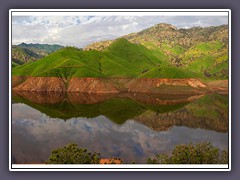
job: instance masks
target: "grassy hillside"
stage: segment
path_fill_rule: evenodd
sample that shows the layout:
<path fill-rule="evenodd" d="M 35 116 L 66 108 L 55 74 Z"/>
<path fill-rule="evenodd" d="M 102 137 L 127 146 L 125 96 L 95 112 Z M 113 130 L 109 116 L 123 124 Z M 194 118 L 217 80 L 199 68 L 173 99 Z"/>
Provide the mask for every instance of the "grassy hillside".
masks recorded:
<path fill-rule="evenodd" d="M 49 55 L 49 56 L 45 57 L 40 60 L 22 65 L 17 67 L 13 69 L 12 74 L 18 76 L 39 76 L 46 77 L 44 76 L 69 78 L 74 77 L 100 77 L 104 76 L 100 71 L 99 59 L 101 58 L 101 53 L 95 51 L 91 51 L 85 52 L 76 48 L 67 47 Z"/>
<path fill-rule="evenodd" d="M 124 39 L 119 39 L 114 42 L 106 49 L 103 52 L 105 56 L 101 61 L 102 67 L 102 72 L 108 76 L 117 77 L 137 77 L 158 65 L 160 65 L 164 63 L 164 62 L 154 56 L 151 51 L 150 51 L 144 47 L 144 46 L 131 43 L 128 41 Z"/>
<path fill-rule="evenodd" d="M 170 24 L 162 24 L 158 24 L 137 33 L 129 34 L 115 40 L 96 42 L 86 47 L 84 51 L 76 48 L 64 48 L 43 58 L 38 62 L 28 63 L 25 65 L 18 66 L 21 62 L 14 61 L 13 68 L 13 75 L 20 76 L 50 76 L 67 78 L 76 77 L 122 77 L 135 78 L 139 77 L 144 78 L 193 78 L 195 77 L 203 79 L 228 79 L 228 29 L 227 25 L 212 27 L 200 28 L 202 27 L 196 27 L 188 29 L 178 29 Z M 61 47 L 48 45 L 32 44 L 28 45 L 23 43 L 20 48 L 29 48 L 33 49 L 39 48 L 49 52 Z"/>
<path fill-rule="evenodd" d="M 223 49 L 223 43 L 222 43 L 218 41 L 210 41 L 212 42 L 204 43 L 200 43 L 187 50 L 181 57 L 182 59 L 183 66 L 190 71 L 199 73 L 207 77 L 223 78 L 227 78 L 228 76 L 228 53 L 227 49 Z"/>
<path fill-rule="evenodd" d="M 20 76 L 59 77 L 65 78 L 80 77 L 145 77 L 152 78 L 156 77 L 169 78 L 178 78 L 195 77 L 194 74 L 176 67 L 163 60 L 159 59 L 153 52 L 141 45 L 131 43 L 125 39 L 118 39 L 102 52 L 94 50 L 84 51 L 76 48 L 68 47 L 51 54 L 35 62 L 32 62 L 13 68 L 12 74 L 15 76 Z"/>
<path fill-rule="evenodd" d="M 199 76 L 204 76 L 207 78 L 219 79 L 223 79 L 228 78 L 228 26 L 226 25 L 206 27 L 206 28 L 199 27 L 195 27 L 187 29 L 179 29 L 169 24 L 161 23 L 139 32 L 126 35 L 122 37 L 135 44 L 140 44 L 142 45 L 152 52 L 153 55 L 162 61 L 169 63 L 177 67 L 181 67 Z M 109 41 L 96 42 L 85 47 L 86 50 L 93 49 L 103 51 L 114 43 L 113 39 Z"/>

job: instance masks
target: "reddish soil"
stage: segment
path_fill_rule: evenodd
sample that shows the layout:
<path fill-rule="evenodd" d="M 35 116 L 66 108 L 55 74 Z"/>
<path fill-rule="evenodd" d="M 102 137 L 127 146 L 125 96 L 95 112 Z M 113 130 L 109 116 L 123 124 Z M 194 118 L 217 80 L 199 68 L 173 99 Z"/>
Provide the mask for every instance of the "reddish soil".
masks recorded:
<path fill-rule="evenodd" d="M 68 86 L 67 91 L 72 92 L 90 93 L 117 93 L 120 91 L 114 85 L 107 80 L 106 79 L 96 78 L 72 78 L 69 82 Z"/>
<path fill-rule="evenodd" d="M 66 88 L 63 79 L 56 77 L 27 77 L 25 81 L 12 89 L 15 91 L 31 91 L 44 92 L 48 91 L 49 92 L 55 92 L 53 91 L 61 92 L 66 91 Z"/>
<path fill-rule="evenodd" d="M 171 79 L 151 78 L 140 78 L 138 79 L 134 79 L 128 83 L 127 82 L 126 88 L 127 86 L 128 91 L 136 92 L 151 93 L 170 94 L 200 94 L 207 86 L 203 83 L 197 79 L 191 79 L 193 78 L 185 79 Z"/>
<path fill-rule="evenodd" d="M 24 82 L 27 78 L 28 77 L 20 76 L 13 76 L 12 79 L 12 88 L 13 88 Z"/>
<path fill-rule="evenodd" d="M 185 79 L 172 79 L 150 78 L 136 78 L 138 79 L 125 78 L 73 78 L 68 81 L 64 79 L 56 77 L 12 77 L 12 85 L 13 91 L 20 91 L 43 92 L 67 92 L 90 93 L 106 93 L 110 94 L 126 92 L 140 93 L 163 94 L 174 94 L 178 95 L 191 94 L 202 94 L 214 92 L 218 92 L 226 94 L 228 93 L 228 80 L 223 80 L 206 83 L 201 82 L 200 80 L 191 78 Z"/>

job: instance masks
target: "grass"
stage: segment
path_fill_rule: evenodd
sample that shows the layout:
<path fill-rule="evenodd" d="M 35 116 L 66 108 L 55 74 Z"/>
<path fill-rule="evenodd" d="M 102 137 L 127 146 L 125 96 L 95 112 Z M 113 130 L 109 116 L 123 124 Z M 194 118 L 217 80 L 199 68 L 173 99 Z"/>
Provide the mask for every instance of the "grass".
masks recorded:
<path fill-rule="evenodd" d="M 12 67 L 15 67 L 19 65 L 18 63 L 14 62 L 12 62 Z"/>
<path fill-rule="evenodd" d="M 184 65 L 185 69 L 198 74 L 201 76 L 203 76 L 214 79 L 223 79 L 228 78 L 228 49 L 224 48 L 222 43 L 218 41 L 210 41 L 212 42 L 204 43 L 200 43 L 193 47 L 189 49 L 183 54 L 180 56 Z"/>
<path fill-rule="evenodd" d="M 160 66 L 153 68 L 147 72 L 138 77 L 141 78 L 173 78 L 188 78 L 195 77 L 194 73 L 192 73 L 186 70 L 182 70 L 181 68 L 177 68 L 171 65 L 160 65 Z"/>
<path fill-rule="evenodd" d="M 172 49 L 171 47 L 171 52 L 175 55 L 179 55 L 185 52 L 185 48 L 184 47 L 180 45 L 178 45 L 174 46 Z"/>
<path fill-rule="evenodd" d="M 44 77 L 46 76 L 71 78 L 72 77 L 104 77 L 100 70 L 99 60 L 101 56 L 99 52 L 95 51 L 90 51 L 86 52 L 75 48 L 68 47 L 58 51 L 42 59 L 35 62 L 28 63 L 18 67 L 14 68 L 12 74 L 18 76 L 40 76 Z"/>
<path fill-rule="evenodd" d="M 175 67 L 164 60 L 159 59 L 161 55 L 155 56 L 157 51 L 153 52 L 141 45 L 131 43 L 124 39 L 118 39 L 112 43 L 109 47 L 102 52 L 99 52 L 95 50 L 84 51 L 71 47 L 64 48 L 41 59 L 35 62 L 28 63 L 14 68 L 12 72 L 13 76 L 18 76 L 59 77 L 65 78 L 80 77 L 129 77 L 133 78 L 140 77 L 146 77 L 151 78 L 155 77 L 174 78 L 178 78 L 193 77 L 193 74 Z"/>
<path fill-rule="evenodd" d="M 221 49 L 223 47 L 222 43 L 221 43 L 217 41 L 211 41 L 213 42 L 203 43 L 199 43 L 198 46 L 197 44 L 195 48 L 200 50 L 203 51 L 212 51 Z"/>
<path fill-rule="evenodd" d="M 223 46 L 220 42 L 216 41 L 205 43 L 200 43 L 186 51 L 184 47 L 180 45 L 175 45 L 172 47 L 164 42 L 160 47 L 154 42 L 144 42 L 143 45 L 131 43 L 125 39 L 120 38 L 116 40 L 107 48 L 101 52 L 95 50 L 85 51 L 71 47 L 66 47 L 39 60 L 18 66 L 14 63 L 12 74 L 14 76 L 24 76 L 47 77 L 60 77 L 69 79 L 73 77 L 98 77 L 102 78 L 109 77 L 138 78 L 204 78 L 204 77 L 216 79 L 221 78 L 228 78 L 228 58 L 226 50 L 222 51 L 221 49 Z M 175 58 L 179 56 L 178 60 L 185 65 L 182 67 L 177 67 L 171 64 L 172 58 Z M 166 50 L 170 52 L 170 55 L 165 55 Z"/>

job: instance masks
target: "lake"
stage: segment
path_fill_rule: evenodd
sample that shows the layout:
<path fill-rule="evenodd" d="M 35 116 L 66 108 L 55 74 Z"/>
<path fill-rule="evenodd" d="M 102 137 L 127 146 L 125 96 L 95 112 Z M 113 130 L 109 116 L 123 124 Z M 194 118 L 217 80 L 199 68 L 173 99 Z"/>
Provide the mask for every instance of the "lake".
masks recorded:
<path fill-rule="evenodd" d="M 50 155 L 52 149 L 62 147 L 70 143 L 77 143 L 79 147 L 87 148 L 90 152 L 99 152 L 103 158 L 118 157 L 122 159 L 124 163 L 128 163 L 135 162 L 139 164 L 146 163 L 148 158 L 153 156 L 157 153 L 170 153 L 176 145 L 183 144 L 205 142 L 211 142 L 213 146 L 217 147 L 221 150 L 228 150 L 228 95 L 213 94 L 199 95 L 186 95 L 182 96 L 176 95 L 139 94 L 133 93 L 111 94 L 94 94 L 72 93 L 44 93 L 14 92 L 12 98 L 12 163 L 18 164 L 35 163 L 43 163 Z"/>

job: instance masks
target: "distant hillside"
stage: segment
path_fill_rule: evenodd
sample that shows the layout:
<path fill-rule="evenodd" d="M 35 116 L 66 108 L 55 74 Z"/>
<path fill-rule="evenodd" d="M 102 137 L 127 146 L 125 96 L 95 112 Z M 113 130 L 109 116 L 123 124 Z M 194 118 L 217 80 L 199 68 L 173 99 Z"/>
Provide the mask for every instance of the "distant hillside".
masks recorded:
<path fill-rule="evenodd" d="M 63 46 L 57 45 L 39 44 L 32 44 L 21 43 L 21 44 L 12 46 L 12 66 L 14 67 L 18 65 L 25 64 L 23 63 L 31 62 L 44 57 L 50 54 L 51 53 L 63 48 Z"/>
<path fill-rule="evenodd" d="M 202 76 L 216 78 L 228 78 L 228 26 L 226 25 L 211 27 L 201 28 L 203 27 L 196 27 L 188 29 L 179 29 L 169 24 L 161 23 L 144 30 L 137 33 L 133 33 L 122 37 L 135 44 L 140 44 L 144 46 L 151 51 L 154 56 L 163 61 L 168 62 L 177 67 L 182 67 L 190 71 L 201 74 Z M 107 41 L 96 42 L 85 47 L 85 50 L 89 50 L 93 49 L 103 51 L 111 45 L 115 40 L 111 40 Z"/>
<path fill-rule="evenodd" d="M 60 49 L 64 47 L 63 46 L 55 44 L 52 45 L 48 44 L 38 44 L 40 43 L 35 44 L 29 43 L 31 44 L 22 43 L 18 45 L 20 47 L 29 49 L 35 52 L 38 52 L 38 54 L 45 55 L 47 55 Z"/>

